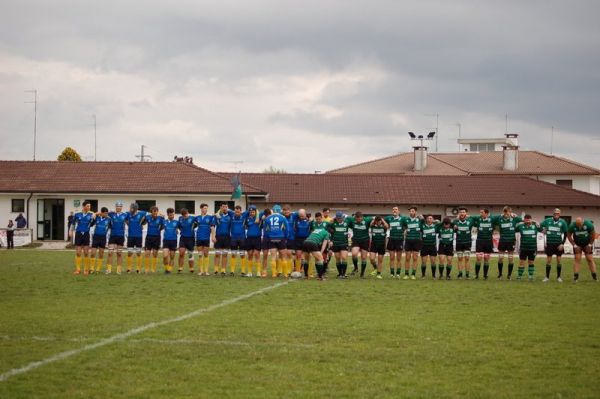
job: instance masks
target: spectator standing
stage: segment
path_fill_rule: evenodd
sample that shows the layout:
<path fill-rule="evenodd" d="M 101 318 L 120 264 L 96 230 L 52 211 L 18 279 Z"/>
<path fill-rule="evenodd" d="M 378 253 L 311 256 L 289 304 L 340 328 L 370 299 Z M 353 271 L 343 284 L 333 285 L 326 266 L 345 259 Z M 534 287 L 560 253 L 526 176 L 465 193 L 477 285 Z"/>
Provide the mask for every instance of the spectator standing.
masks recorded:
<path fill-rule="evenodd" d="M 26 219 L 21 212 L 15 219 L 16 225 L 16 227 L 20 229 L 25 228 L 26 228 L 27 224 L 27 220 Z"/>
<path fill-rule="evenodd" d="M 7 234 L 6 232 L 7 240 L 7 249 L 14 249 L 14 228 L 15 230 L 14 224 L 12 220 L 9 220 L 7 227 Z"/>

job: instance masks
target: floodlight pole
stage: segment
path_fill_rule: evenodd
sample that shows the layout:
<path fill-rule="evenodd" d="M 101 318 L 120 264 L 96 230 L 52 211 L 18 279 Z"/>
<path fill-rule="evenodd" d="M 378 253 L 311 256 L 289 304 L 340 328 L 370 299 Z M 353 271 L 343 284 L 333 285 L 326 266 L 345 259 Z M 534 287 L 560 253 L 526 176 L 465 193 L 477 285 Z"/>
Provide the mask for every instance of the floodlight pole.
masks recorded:
<path fill-rule="evenodd" d="M 553 148 L 554 134 L 554 126 L 552 126 L 551 129 L 551 138 L 550 153 L 552 156 L 553 152 Z"/>
<path fill-rule="evenodd" d="M 24 92 L 33 93 L 34 95 L 34 101 L 27 101 L 24 103 L 33 103 L 34 105 L 34 126 L 33 131 L 34 135 L 33 140 L 33 159 L 35 162 L 36 158 L 36 151 L 37 129 L 37 89 L 32 89 L 34 90 L 27 90 Z"/>
<path fill-rule="evenodd" d="M 93 123 L 94 129 L 94 160 L 96 163 L 97 159 L 97 133 L 96 114 L 92 115 L 94 124 Z"/>
<path fill-rule="evenodd" d="M 457 122 L 456 124 L 458 128 L 458 138 L 460 141 L 461 137 L 461 128 L 462 126 L 460 122 Z M 458 145 L 458 149 L 460 153 L 461 151 L 461 145 L 459 140 Z"/>

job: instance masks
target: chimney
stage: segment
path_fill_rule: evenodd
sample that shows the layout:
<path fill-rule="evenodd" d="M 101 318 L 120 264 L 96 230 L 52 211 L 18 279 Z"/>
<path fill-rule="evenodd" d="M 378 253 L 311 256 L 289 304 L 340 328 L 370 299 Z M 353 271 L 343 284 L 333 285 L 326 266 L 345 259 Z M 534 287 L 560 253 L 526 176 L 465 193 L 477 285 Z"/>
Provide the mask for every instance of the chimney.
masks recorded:
<path fill-rule="evenodd" d="M 414 170 L 417 171 L 423 171 L 426 169 L 427 163 L 427 149 L 429 149 L 425 146 L 414 146 Z"/>
<path fill-rule="evenodd" d="M 518 141 L 518 134 L 505 134 L 506 140 L 506 145 L 502 146 L 503 150 L 503 170 L 508 171 L 516 171 L 518 168 L 518 148 L 519 150 Z"/>

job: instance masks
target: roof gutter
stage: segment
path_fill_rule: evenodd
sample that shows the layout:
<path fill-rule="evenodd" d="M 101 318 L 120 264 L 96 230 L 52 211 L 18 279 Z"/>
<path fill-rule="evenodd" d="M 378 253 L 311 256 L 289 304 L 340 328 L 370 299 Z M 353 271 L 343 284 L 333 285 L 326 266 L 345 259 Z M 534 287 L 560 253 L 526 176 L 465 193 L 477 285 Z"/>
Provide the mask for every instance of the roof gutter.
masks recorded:
<path fill-rule="evenodd" d="M 27 214 L 26 221 L 26 226 L 29 230 L 29 223 L 30 219 L 29 210 L 30 199 L 32 198 L 33 194 L 33 192 L 32 191 L 29 195 L 28 199 L 27 197 L 26 214 Z"/>

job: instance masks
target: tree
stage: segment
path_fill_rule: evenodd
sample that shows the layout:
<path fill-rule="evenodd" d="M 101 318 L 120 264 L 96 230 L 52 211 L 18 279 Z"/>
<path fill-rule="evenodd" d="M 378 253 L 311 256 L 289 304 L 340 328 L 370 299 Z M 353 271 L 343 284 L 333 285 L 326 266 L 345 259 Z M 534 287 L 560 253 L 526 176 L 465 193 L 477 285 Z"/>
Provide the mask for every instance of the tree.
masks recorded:
<path fill-rule="evenodd" d="M 283 169 L 279 169 L 272 166 L 267 167 L 269 168 L 264 169 L 262 173 L 269 173 L 282 174 L 286 174 L 287 172 Z"/>
<path fill-rule="evenodd" d="M 66 147 L 58 157 L 57 160 L 60 161 L 71 161 L 80 162 L 82 161 L 81 157 L 74 149 L 70 147 Z"/>

